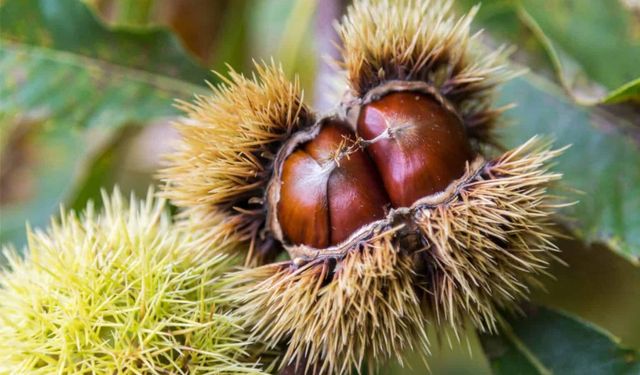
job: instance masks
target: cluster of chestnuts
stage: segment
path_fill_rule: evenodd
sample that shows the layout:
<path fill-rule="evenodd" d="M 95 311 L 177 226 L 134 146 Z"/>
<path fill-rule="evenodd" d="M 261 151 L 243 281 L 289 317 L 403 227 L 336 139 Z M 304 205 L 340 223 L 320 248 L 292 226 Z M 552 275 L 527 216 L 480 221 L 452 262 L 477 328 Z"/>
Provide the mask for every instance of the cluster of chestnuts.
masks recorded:
<path fill-rule="evenodd" d="M 333 114 L 321 116 L 305 105 L 297 81 L 289 82 L 276 64 L 257 65 L 257 75 L 250 79 L 234 72 L 213 94 L 182 105 L 189 115 L 177 125 L 183 139 L 162 175 L 166 182 L 164 194 L 192 220 L 198 222 L 202 245 L 225 243 L 247 252 L 247 267 L 229 277 L 230 296 L 256 338 L 272 347 L 287 346 L 281 365 L 323 373 L 345 374 L 369 362 L 371 366 L 412 348 L 427 351 L 426 324 L 458 328 L 467 320 L 481 331 L 495 331 L 497 309 L 514 307 L 554 256 L 550 216 L 559 205 L 545 191 L 560 175 L 548 171 L 548 161 L 559 154 L 537 137 L 515 149 L 500 153 L 492 130 L 504 108 L 493 108 L 492 95 L 496 86 L 513 75 L 505 68 L 505 50 L 486 52 L 468 31 L 475 9 L 460 19 L 452 15 L 450 0 L 358 0 L 351 7 L 339 26 L 342 45 L 341 61 L 349 87 Z"/>
<path fill-rule="evenodd" d="M 411 209 L 439 198 L 454 181 L 462 178 L 475 155 L 461 119 L 452 107 L 439 95 L 429 90 L 427 86 L 393 81 L 373 91 L 369 91 L 363 101 L 355 125 L 335 117 L 324 119 L 316 125 L 295 134 L 283 146 L 283 151 L 276 160 L 274 176 L 269 188 L 269 211 L 274 219 L 270 224 L 277 239 L 283 243 L 301 246 L 289 248 L 294 261 L 301 262 L 321 256 L 341 255 L 357 242 L 370 237 L 376 226 L 370 224 L 380 221 L 379 226 L 383 227 L 403 223 L 411 225 Z M 337 252 L 313 251 L 313 249 L 336 248 Z M 354 243 L 345 247 L 344 243 Z"/>

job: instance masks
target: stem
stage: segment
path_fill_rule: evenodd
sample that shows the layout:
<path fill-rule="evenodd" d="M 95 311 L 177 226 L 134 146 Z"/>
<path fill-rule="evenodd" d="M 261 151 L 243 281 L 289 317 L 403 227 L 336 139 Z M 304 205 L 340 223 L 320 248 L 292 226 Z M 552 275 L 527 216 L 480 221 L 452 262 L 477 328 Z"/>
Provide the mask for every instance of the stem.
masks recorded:
<path fill-rule="evenodd" d="M 116 22 L 120 24 L 138 26 L 144 26 L 148 24 L 150 19 L 151 10 L 154 4 L 154 0 L 138 0 L 137 2 L 121 1 L 117 2 L 119 10 Z"/>
<path fill-rule="evenodd" d="M 282 40 L 277 53 L 278 59 L 282 64 L 288 74 L 290 74 L 295 71 L 295 63 L 299 61 L 298 57 L 301 46 L 305 41 L 305 31 L 308 28 L 316 8 L 322 8 L 322 4 L 307 0 L 297 0 L 294 4 L 285 26 Z"/>
<path fill-rule="evenodd" d="M 317 48 L 317 71 L 314 88 L 314 105 L 316 110 L 321 111 L 326 111 L 336 105 L 334 104 L 331 94 L 334 89 L 331 84 L 335 81 L 336 72 L 330 61 L 338 59 L 340 54 L 339 48 L 337 47 L 338 39 L 338 34 L 334 26 L 335 21 L 339 19 L 343 13 L 346 6 L 346 1 L 342 0 L 318 0 L 318 4 L 315 16 L 315 40 Z"/>

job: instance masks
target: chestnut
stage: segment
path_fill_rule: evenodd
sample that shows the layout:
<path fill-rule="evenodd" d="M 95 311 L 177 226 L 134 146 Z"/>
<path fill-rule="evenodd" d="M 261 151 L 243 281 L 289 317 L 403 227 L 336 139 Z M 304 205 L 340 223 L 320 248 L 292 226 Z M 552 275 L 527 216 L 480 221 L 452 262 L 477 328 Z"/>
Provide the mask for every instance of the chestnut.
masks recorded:
<path fill-rule="evenodd" d="M 454 180 L 462 176 L 465 170 L 465 165 L 473 159 L 473 153 L 461 119 L 432 97 L 419 92 L 403 91 L 391 93 L 366 105 L 361 109 L 357 123 L 357 131 L 360 136 L 371 143 L 366 149 L 380 172 L 386 190 L 394 207 L 408 207 L 421 198 L 444 190 Z"/>
<path fill-rule="evenodd" d="M 319 129 L 312 139 L 302 144 L 284 159 L 278 205 L 278 220 L 286 242 L 298 245 L 307 245 L 319 249 L 339 244 L 365 225 L 384 218 L 389 207 L 398 208 L 409 207 L 421 198 L 445 190 L 452 182 L 464 174 L 466 166 L 473 158 L 472 148 L 461 120 L 447 107 L 445 102 L 418 91 L 396 91 L 362 106 L 354 132 L 347 122 L 333 119 L 319 123 Z"/>
<path fill-rule="evenodd" d="M 366 224 L 384 217 L 389 200 L 377 171 L 371 160 L 362 149 L 353 147 L 356 138 L 345 123 L 332 121 L 323 126 L 315 138 L 307 142 L 285 159 L 282 174 L 282 183 L 278 205 L 279 219 L 284 233 L 289 242 L 296 244 L 304 244 L 318 248 L 334 245 L 346 239 L 359 228 Z"/>

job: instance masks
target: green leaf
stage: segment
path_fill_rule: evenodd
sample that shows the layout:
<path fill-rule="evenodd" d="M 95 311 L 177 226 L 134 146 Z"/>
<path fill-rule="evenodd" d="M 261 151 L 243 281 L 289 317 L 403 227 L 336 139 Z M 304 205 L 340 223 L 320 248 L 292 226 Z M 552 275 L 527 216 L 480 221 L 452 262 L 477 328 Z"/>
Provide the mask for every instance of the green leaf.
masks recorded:
<path fill-rule="evenodd" d="M 640 34 L 633 13 L 625 9 L 622 1 L 599 0 L 589 1 L 556 0 L 546 1 L 542 7 L 540 1 L 530 0 L 498 0 L 484 3 L 476 20 L 493 34 L 509 41 L 530 54 L 528 58 L 533 58 L 533 64 L 526 64 L 538 69 L 554 71 L 563 87 L 579 102 L 591 105 L 608 101 L 617 92 L 624 91 L 626 95 L 614 96 L 617 101 L 640 100 L 637 88 L 629 91 L 624 89 L 640 78 L 640 66 L 637 62 L 640 51 Z M 476 2 L 474 0 L 460 0 L 466 9 Z"/>
<path fill-rule="evenodd" d="M 505 335 L 480 335 L 482 345 L 486 355 L 489 359 L 493 374 L 498 375 L 504 374 L 535 375 L 548 372 L 524 346 L 518 341 L 513 342 Z"/>
<path fill-rule="evenodd" d="M 502 130 L 502 136 L 508 146 L 517 146 L 535 134 L 548 135 L 556 140 L 556 146 L 573 145 L 558 160 L 555 169 L 563 174 L 563 184 L 570 188 L 580 190 L 580 195 L 565 191 L 559 192 L 581 202 L 562 211 L 569 219 L 564 222 L 578 238 L 591 242 L 601 242 L 637 263 L 640 256 L 640 171 L 640 148 L 626 132 L 637 132 L 637 128 L 631 123 L 598 108 L 581 106 L 566 98 L 558 88 L 538 76 L 530 74 L 506 84 L 501 91 L 501 104 L 516 103 L 516 107 L 506 113 L 506 117 L 512 125 Z"/>
<path fill-rule="evenodd" d="M 528 307 L 526 318 L 509 317 L 501 336 L 482 335 L 481 340 L 485 351 L 490 361 L 494 374 L 561 374 L 565 375 L 602 374 L 640 374 L 640 355 L 638 351 L 622 348 L 618 344 L 617 340 L 602 330 L 588 323 L 562 313 L 541 307 Z"/>
<path fill-rule="evenodd" d="M 76 0 L 39 1 L 7 0 L 0 7 L 0 16 L 2 43 L 0 47 L 0 131 L 3 157 L 16 152 L 22 155 L 22 164 L 11 166 L 17 174 L 11 179 L 23 193 L 20 199 L 3 203 L 0 230 L 0 243 L 13 242 L 19 247 L 24 243 L 24 225 L 27 220 L 34 226 L 44 225 L 60 203 L 82 205 L 97 189 L 82 186 L 93 167 L 92 163 L 101 161 L 103 150 L 111 145 L 123 126 L 144 124 L 154 119 L 177 116 L 179 112 L 172 106 L 174 98 L 188 99 L 195 93 L 204 93 L 204 87 L 172 78 L 177 77 L 201 83 L 211 75 L 194 63 L 171 34 L 162 30 L 142 31 L 113 30 L 100 23 L 84 4 Z M 20 145 L 7 144 L 12 133 L 30 127 Z"/>
<path fill-rule="evenodd" d="M 110 27 L 99 20 L 87 5 L 77 0 L 5 0 L 0 7 L 0 37 L 4 40 L 38 46 L 92 58 L 101 61 L 171 77 L 202 85 L 206 79 L 215 81 L 215 76 L 208 70 L 199 66 L 185 50 L 176 36 L 167 30 L 160 28 L 136 28 Z"/>
<path fill-rule="evenodd" d="M 634 101 L 640 104 L 640 78 L 638 78 L 609 93 L 603 100 L 604 103 L 609 104 L 614 104 L 629 101 Z"/>
<path fill-rule="evenodd" d="M 557 243 L 562 252 L 558 255 L 564 263 L 553 262 L 548 271 L 553 277 L 541 277 L 542 287 L 532 290 L 531 300 L 537 304 L 561 310 L 580 317 L 605 329 L 621 339 L 625 345 L 640 349 L 640 272 L 640 268 L 629 262 L 623 257 L 600 244 L 588 246 L 576 239 L 558 239 Z"/>
<path fill-rule="evenodd" d="M 177 115 L 172 103 L 174 97 L 188 98 L 192 93 L 200 91 L 199 87 L 165 78 L 106 64 L 102 62 L 63 52 L 16 44 L 8 44 L 0 47 L 0 93 L 0 113 L 3 129 L 32 123 L 35 128 L 28 138 L 28 146 L 30 169 L 29 174 L 32 178 L 30 200 L 4 204 L 0 234 L 0 242 L 12 241 L 23 243 L 24 222 L 28 220 L 35 225 L 44 224 L 52 212 L 56 210 L 60 202 L 68 202 L 77 182 L 90 167 L 87 163 L 103 147 L 108 144 L 118 128 L 131 123 L 140 123 L 159 117 Z"/>
<path fill-rule="evenodd" d="M 640 54 L 640 33 L 634 29 L 635 20 L 632 13 L 623 7 L 622 1 L 596 0 L 586 2 L 582 1 L 562 0 L 546 1 L 544 6 L 540 6 L 539 0 L 521 0 L 522 6 L 548 37 L 555 49 L 561 50 L 577 62 L 586 75 L 609 89 L 614 89 L 640 77 L 640 66 L 637 61 Z"/>

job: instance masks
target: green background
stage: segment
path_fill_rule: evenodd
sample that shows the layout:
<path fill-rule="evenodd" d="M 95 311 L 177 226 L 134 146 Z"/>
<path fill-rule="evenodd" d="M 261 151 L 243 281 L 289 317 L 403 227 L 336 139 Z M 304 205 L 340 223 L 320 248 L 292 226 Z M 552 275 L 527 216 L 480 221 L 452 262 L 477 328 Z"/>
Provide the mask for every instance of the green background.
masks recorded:
<path fill-rule="evenodd" d="M 176 1 L 74 0 L 0 0 L 0 211 L 0 242 L 23 248 L 25 221 L 35 228 L 44 226 L 61 205 L 80 210 L 88 200 L 97 198 L 101 187 L 119 186 L 125 191 L 146 191 L 176 135 L 169 124 L 180 114 L 173 106 L 174 99 L 189 100 L 195 94 L 207 93 L 206 82 L 218 82 L 211 70 L 226 71 L 225 63 L 249 75 L 253 60 L 274 58 L 282 63 L 287 74 L 300 76 L 309 104 L 320 98 L 314 88 L 325 47 L 319 40 L 327 33 L 315 33 L 316 23 L 327 23 L 319 14 L 328 3 L 345 8 L 346 2 L 295 0 Z M 435 345 L 429 363 L 433 373 L 470 374 L 482 373 L 639 374 L 638 353 L 640 346 L 640 40 L 640 7 L 629 2 L 603 0 L 585 1 L 565 0 L 537 1 L 494 0 L 484 2 L 472 28 L 486 30 L 481 40 L 490 47 L 505 43 L 519 47 L 512 57 L 514 69 L 527 68 L 529 72 L 501 87 L 497 100 L 501 104 L 513 103 L 517 106 L 506 114 L 500 137 L 507 146 L 517 145 L 536 133 L 548 136 L 559 146 L 572 145 L 553 167 L 565 175 L 559 192 L 580 203 L 565 209 L 556 219 L 565 233 L 573 238 L 559 241 L 566 266 L 554 264 L 543 291 L 535 291 L 527 319 L 505 315 L 513 330 L 498 336 L 480 336 L 472 332 L 458 344 L 432 334 Z M 412 358 L 408 369 L 390 363 L 383 374 L 425 373 L 420 358 Z M 454 4 L 461 12 L 477 2 L 461 0 Z"/>

